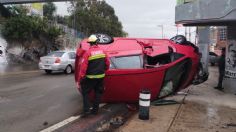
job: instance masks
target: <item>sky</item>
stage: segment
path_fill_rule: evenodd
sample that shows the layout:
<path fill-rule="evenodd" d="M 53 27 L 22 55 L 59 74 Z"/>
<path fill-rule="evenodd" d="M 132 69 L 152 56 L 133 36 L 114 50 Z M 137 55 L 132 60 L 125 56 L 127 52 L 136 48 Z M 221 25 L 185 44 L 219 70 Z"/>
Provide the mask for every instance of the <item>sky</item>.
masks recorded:
<path fill-rule="evenodd" d="M 127 37 L 156 38 L 162 38 L 162 25 L 163 27 L 163 34 L 164 38 L 170 38 L 176 35 L 177 33 L 177 29 L 175 25 L 175 12 L 176 0 L 106 0 L 108 4 L 112 6 L 114 9 L 116 14 L 121 22 L 123 26 L 124 31 L 125 31 L 130 35 Z M 63 2 L 57 2 L 56 4 L 58 8 L 57 13 L 63 15 L 69 14 L 67 12 L 67 8 L 69 4 L 67 1 L 67 3 Z M 184 34 L 185 30 L 185 28 L 183 27 L 179 27 L 178 32 L 180 34 Z M 194 32 L 194 29 L 191 29 L 191 32 Z"/>

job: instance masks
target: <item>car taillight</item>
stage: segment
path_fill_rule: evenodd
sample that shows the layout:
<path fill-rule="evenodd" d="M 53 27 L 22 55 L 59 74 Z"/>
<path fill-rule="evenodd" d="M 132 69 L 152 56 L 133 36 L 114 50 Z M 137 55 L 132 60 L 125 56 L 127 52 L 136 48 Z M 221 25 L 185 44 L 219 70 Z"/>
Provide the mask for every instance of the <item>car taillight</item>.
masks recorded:
<path fill-rule="evenodd" d="M 61 62 L 60 58 L 56 58 L 55 63 L 60 63 Z"/>

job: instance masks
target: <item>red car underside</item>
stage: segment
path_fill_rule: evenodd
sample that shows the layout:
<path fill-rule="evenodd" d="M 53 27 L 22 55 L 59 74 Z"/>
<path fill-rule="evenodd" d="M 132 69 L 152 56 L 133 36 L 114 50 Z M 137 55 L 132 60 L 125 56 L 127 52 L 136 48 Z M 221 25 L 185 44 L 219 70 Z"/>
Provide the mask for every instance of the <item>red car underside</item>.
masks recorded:
<path fill-rule="evenodd" d="M 176 44 L 169 40 L 151 39 L 143 39 L 121 38 L 114 38 L 114 42 L 110 44 L 102 45 L 98 45 L 103 48 L 108 55 L 111 61 L 111 68 L 106 72 L 105 83 L 105 89 L 104 93 L 102 97 L 102 102 L 124 102 L 128 103 L 137 102 L 139 99 L 139 94 L 142 89 L 147 89 L 151 91 L 151 100 L 164 97 L 174 93 L 189 86 L 192 82 L 192 81 L 198 70 L 199 56 L 196 52 L 192 46 L 188 46 L 184 45 Z M 75 72 L 75 76 L 76 82 L 78 82 L 77 78 L 78 74 L 80 60 L 83 53 L 85 51 L 89 48 L 89 44 L 84 39 L 80 44 L 77 50 L 77 55 Z M 93 99 L 93 93 L 90 94 L 91 100 Z M 77 88 L 80 90 L 80 87 Z"/>

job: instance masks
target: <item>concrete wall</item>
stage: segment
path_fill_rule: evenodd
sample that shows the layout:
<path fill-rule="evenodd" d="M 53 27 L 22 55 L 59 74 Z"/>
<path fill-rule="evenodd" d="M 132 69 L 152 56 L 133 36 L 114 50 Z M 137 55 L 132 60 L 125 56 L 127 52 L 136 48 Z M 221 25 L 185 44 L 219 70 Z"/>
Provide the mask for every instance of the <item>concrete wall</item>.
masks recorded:
<path fill-rule="evenodd" d="M 236 0 L 196 0 L 196 1 L 176 6 L 176 23 L 205 23 L 233 21 L 235 21 L 236 20 L 235 15 L 236 17 Z"/>
<path fill-rule="evenodd" d="M 228 39 L 228 42 L 226 50 L 226 70 L 225 68 L 226 72 L 225 75 L 227 76 L 224 81 L 224 84 L 223 84 L 226 90 L 233 93 L 236 93 L 236 52 L 232 52 L 233 50 L 236 51 L 236 26 L 228 26 L 228 34 L 227 32 L 228 36 L 227 35 Z M 230 45 L 233 45 L 231 46 L 230 47 L 229 49 L 229 44 Z"/>

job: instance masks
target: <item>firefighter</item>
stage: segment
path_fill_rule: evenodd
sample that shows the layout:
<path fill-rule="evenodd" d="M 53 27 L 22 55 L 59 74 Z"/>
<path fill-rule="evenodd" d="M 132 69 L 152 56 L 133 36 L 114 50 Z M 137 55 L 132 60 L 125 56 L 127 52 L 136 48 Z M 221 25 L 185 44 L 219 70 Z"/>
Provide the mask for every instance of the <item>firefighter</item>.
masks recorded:
<path fill-rule="evenodd" d="M 91 35 L 88 39 L 88 43 L 90 44 L 90 48 L 83 55 L 81 62 L 79 74 L 79 79 L 82 91 L 83 99 L 83 117 L 85 117 L 89 114 L 96 114 L 98 113 L 99 105 L 103 91 L 104 91 L 104 83 L 105 71 L 109 69 L 110 63 L 108 58 L 104 51 L 100 48 L 98 47 L 97 43 L 98 39 L 96 35 Z M 93 89 L 95 93 L 95 98 L 93 104 L 92 110 L 90 112 L 90 104 L 89 100 L 88 95 Z"/>

